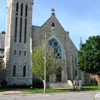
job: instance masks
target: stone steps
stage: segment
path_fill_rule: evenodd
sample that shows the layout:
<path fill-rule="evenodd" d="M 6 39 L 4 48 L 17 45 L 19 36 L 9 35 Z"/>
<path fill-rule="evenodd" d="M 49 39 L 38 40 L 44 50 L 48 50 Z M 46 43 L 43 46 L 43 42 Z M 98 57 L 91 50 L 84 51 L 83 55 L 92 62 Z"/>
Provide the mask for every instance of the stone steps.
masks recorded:
<path fill-rule="evenodd" d="M 71 88 L 69 84 L 67 83 L 60 83 L 62 82 L 58 83 L 49 83 L 48 81 L 47 86 L 47 88 L 51 88 L 64 89 L 70 89 Z"/>

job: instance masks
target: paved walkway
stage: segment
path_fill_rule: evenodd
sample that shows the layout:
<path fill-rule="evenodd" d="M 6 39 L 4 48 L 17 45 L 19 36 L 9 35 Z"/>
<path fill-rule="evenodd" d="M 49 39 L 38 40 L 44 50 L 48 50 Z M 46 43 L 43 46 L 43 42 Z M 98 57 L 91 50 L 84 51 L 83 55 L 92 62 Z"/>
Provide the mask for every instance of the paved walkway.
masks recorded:
<path fill-rule="evenodd" d="M 20 90 L 4 91 L 4 92 L 0 92 L 0 95 L 12 95 L 12 94 L 26 94 L 26 93 L 21 92 Z M 28 93 L 27 93 L 28 94 Z"/>

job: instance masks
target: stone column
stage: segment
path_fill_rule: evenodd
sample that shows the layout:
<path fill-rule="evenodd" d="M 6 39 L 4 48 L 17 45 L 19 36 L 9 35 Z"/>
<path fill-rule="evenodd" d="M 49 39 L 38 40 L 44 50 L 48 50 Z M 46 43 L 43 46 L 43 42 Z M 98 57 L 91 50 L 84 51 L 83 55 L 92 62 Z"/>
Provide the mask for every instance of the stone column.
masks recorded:
<path fill-rule="evenodd" d="M 61 73 L 62 82 L 67 82 L 67 73 L 66 66 L 63 66 L 63 69 Z"/>

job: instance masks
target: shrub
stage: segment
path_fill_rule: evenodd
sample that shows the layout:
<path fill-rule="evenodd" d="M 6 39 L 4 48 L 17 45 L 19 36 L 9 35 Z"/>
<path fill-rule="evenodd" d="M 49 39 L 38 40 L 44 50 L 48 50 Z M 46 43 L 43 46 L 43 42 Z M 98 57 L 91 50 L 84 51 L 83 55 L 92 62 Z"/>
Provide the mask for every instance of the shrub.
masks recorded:
<path fill-rule="evenodd" d="M 37 78 L 38 79 L 33 79 L 33 88 L 43 88 L 43 81 Z"/>
<path fill-rule="evenodd" d="M 2 80 L 1 83 L 1 88 L 6 88 L 7 86 L 7 81 L 6 80 Z"/>
<path fill-rule="evenodd" d="M 98 82 L 94 79 L 91 80 L 91 85 L 93 86 L 97 86 L 98 84 Z"/>

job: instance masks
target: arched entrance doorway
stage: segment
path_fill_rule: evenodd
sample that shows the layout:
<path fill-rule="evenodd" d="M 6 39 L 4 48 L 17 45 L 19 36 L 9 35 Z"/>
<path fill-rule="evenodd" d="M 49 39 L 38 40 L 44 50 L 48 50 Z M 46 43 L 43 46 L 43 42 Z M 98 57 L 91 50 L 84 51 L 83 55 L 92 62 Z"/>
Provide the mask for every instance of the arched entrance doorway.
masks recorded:
<path fill-rule="evenodd" d="M 56 82 L 61 82 L 62 78 L 61 80 L 61 69 L 58 69 L 57 71 L 56 78 Z"/>

